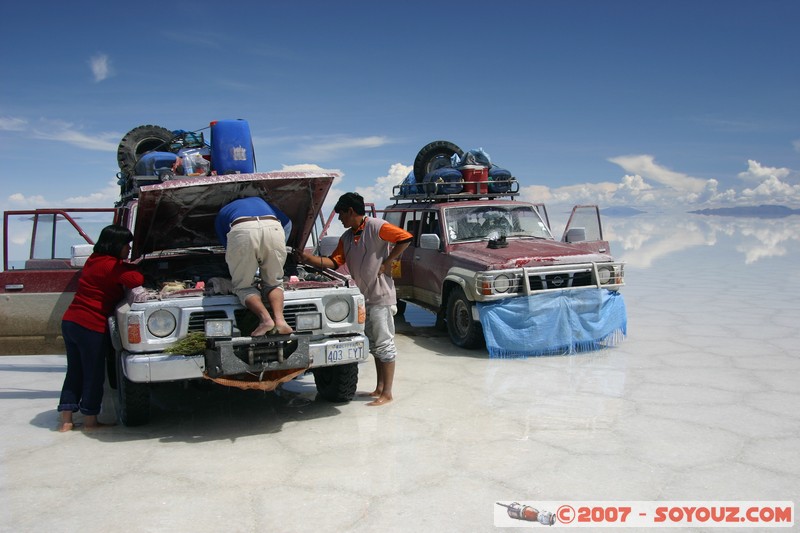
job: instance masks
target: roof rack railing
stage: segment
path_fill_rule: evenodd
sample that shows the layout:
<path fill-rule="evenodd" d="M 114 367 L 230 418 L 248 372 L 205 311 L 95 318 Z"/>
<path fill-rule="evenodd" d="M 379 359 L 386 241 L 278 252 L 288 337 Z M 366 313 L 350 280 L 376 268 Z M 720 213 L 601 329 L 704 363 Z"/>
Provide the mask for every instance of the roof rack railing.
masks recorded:
<path fill-rule="evenodd" d="M 400 184 L 393 187 L 391 201 L 411 200 L 417 202 L 440 202 L 464 200 L 493 199 L 507 197 L 513 197 L 519 195 L 519 182 L 513 177 L 507 180 L 498 180 L 478 182 L 453 181 L 449 182 L 432 182 L 416 184 Z M 461 192 L 455 193 L 449 193 L 443 192 L 459 184 L 461 185 Z M 489 188 L 507 188 L 507 190 L 500 192 L 490 192 Z M 466 188 L 473 192 L 464 192 Z"/>

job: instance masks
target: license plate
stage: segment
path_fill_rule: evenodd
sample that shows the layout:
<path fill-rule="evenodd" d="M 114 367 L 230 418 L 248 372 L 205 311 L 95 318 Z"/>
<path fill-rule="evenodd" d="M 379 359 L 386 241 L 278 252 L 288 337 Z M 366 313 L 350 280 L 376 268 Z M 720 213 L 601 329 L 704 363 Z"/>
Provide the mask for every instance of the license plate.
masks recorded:
<path fill-rule="evenodd" d="M 333 364 L 343 362 L 359 360 L 363 359 L 364 344 L 360 342 L 345 342 L 332 345 L 328 345 L 326 357 L 328 364 Z"/>

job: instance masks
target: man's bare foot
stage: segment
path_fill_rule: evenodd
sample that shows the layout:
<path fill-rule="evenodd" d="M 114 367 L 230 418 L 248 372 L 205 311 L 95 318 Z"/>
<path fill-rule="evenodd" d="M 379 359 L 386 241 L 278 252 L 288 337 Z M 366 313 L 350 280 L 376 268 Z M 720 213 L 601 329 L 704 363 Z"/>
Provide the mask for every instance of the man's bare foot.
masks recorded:
<path fill-rule="evenodd" d="M 364 397 L 372 397 L 376 398 L 380 396 L 381 396 L 382 391 L 376 389 L 375 391 L 369 392 L 359 392 L 358 391 L 357 396 Z"/>
<path fill-rule="evenodd" d="M 380 406 L 390 402 L 394 399 L 392 397 L 380 396 L 375 400 L 366 404 L 368 406 Z"/>
<path fill-rule="evenodd" d="M 285 321 L 283 322 L 278 321 L 275 326 L 278 334 L 291 334 L 293 331 L 291 327 Z"/>
<path fill-rule="evenodd" d="M 261 336 L 265 335 L 272 330 L 276 325 L 272 322 L 264 322 L 259 324 L 257 328 L 252 331 L 251 336 Z"/>

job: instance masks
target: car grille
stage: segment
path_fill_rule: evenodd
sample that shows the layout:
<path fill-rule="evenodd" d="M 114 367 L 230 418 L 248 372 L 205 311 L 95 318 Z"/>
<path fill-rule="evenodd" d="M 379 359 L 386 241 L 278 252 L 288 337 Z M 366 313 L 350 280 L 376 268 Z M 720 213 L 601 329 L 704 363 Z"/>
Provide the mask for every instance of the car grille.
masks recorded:
<path fill-rule="evenodd" d="M 289 304 L 284 306 L 284 317 L 288 325 L 294 329 L 296 328 L 296 315 L 300 313 L 313 312 L 318 312 L 316 305 L 312 303 L 307 303 L 305 304 Z M 236 321 L 239 322 L 243 315 L 248 312 L 246 309 L 240 309 L 235 312 Z"/>
<path fill-rule="evenodd" d="M 569 288 L 593 285 L 591 272 L 587 271 L 586 272 L 566 273 L 540 274 L 536 274 L 529 276 L 529 282 L 531 291 Z"/>
<path fill-rule="evenodd" d="M 190 314 L 188 326 L 188 332 L 199 331 L 204 331 L 204 322 L 208 319 L 223 319 L 227 318 L 226 312 L 222 310 L 214 310 L 216 311 L 195 312 Z"/>
<path fill-rule="evenodd" d="M 296 325 L 296 315 L 300 313 L 314 312 L 318 312 L 316 305 L 312 303 L 303 304 L 287 305 L 284 308 L 284 316 L 288 324 L 294 329 Z"/>

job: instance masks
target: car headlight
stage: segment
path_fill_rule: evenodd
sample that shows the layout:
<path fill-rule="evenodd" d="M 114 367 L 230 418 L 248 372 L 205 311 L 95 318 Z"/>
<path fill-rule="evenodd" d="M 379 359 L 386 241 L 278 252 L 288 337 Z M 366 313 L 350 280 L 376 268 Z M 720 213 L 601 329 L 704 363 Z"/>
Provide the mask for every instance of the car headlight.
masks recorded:
<path fill-rule="evenodd" d="M 206 337 L 213 338 L 231 338 L 233 335 L 233 321 L 229 319 L 206 319 L 204 322 L 204 333 Z"/>
<path fill-rule="evenodd" d="M 609 267 L 605 266 L 607 267 L 602 267 L 598 268 L 598 280 L 600 284 L 608 284 L 613 279 L 613 275 L 614 271 L 613 267 Z"/>
<path fill-rule="evenodd" d="M 147 320 L 147 329 L 154 336 L 163 338 L 173 333 L 176 327 L 177 323 L 175 316 L 170 312 L 161 308 L 150 314 Z"/>
<path fill-rule="evenodd" d="M 494 282 L 494 287 L 495 291 L 499 293 L 503 293 L 508 292 L 511 288 L 513 284 L 512 279 L 508 275 L 504 274 L 500 274 L 495 277 Z"/>
<path fill-rule="evenodd" d="M 298 313 L 295 318 L 296 322 L 296 331 L 312 331 L 321 329 L 322 326 L 321 321 L 321 315 L 318 313 Z"/>
<path fill-rule="evenodd" d="M 476 278 L 477 290 L 479 294 L 486 296 L 501 295 L 505 294 L 507 295 L 519 292 L 521 284 L 521 275 L 514 272 L 496 273 L 488 272 L 478 273 Z"/>
<path fill-rule="evenodd" d="M 350 315 L 351 309 L 350 304 L 346 299 L 336 298 L 338 299 L 333 299 L 326 303 L 325 308 L 325 314 L 328 320 L 335 322 L 340 322 L 346 319 Z"/>

